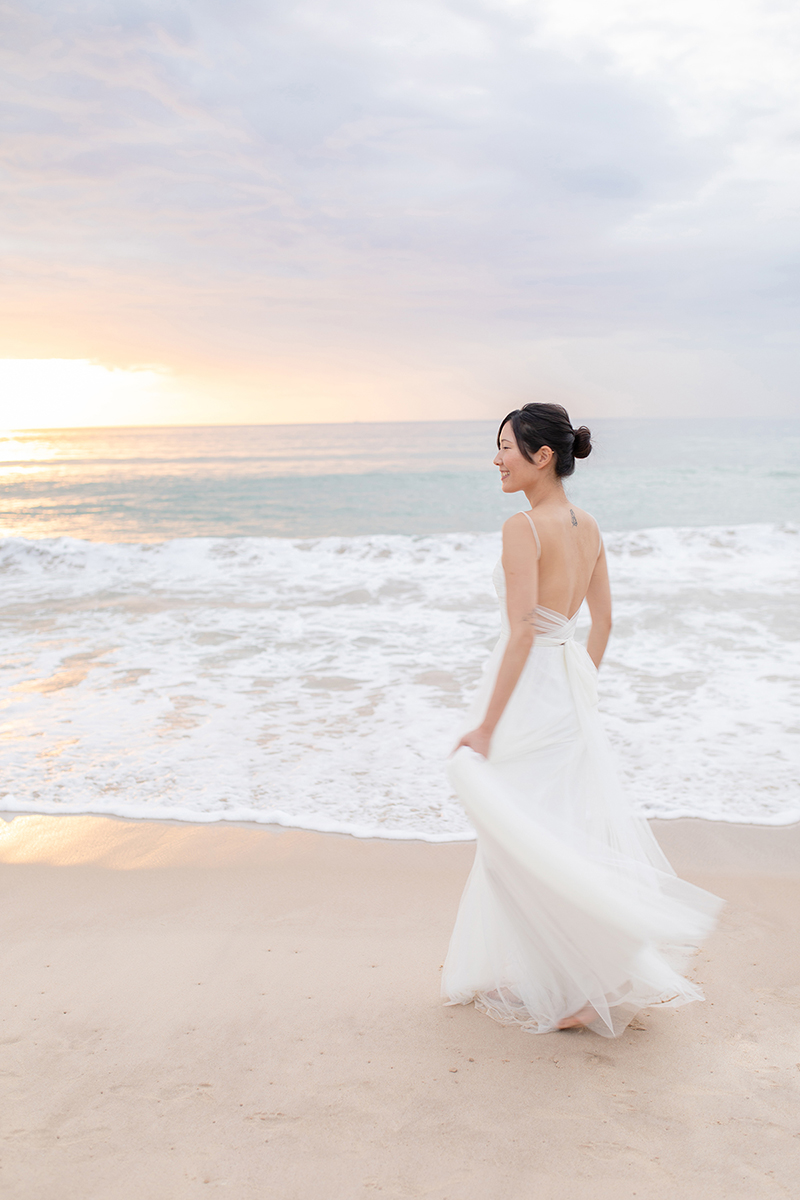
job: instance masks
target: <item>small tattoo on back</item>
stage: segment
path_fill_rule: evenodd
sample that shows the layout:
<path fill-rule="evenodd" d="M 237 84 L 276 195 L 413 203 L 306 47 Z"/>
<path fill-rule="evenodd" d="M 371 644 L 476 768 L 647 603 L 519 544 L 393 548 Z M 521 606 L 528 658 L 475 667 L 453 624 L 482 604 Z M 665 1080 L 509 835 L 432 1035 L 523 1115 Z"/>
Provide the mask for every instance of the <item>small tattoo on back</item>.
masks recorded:
<path fill-rule="evenodd" d="M 578 522 L 573 510 L 571 508 L 570 511 L 571 521 L 573 526 L 577 526 Z"/>

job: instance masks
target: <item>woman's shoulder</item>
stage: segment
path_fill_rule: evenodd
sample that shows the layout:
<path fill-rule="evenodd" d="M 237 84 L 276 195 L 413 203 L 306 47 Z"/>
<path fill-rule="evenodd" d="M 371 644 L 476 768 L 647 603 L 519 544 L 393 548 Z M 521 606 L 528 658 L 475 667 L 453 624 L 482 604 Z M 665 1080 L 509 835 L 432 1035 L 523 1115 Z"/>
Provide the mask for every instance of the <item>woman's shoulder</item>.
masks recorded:
<path fill-rule="evenodd" d="M 510 531 L 530 529 L 532 522 L 532 513 L 521 510 L 507 518 L 502 527 L 503 532 Z"/>
<path fill-rule="evenodd" d="M 533 537 L 539 549 L 539 539 L 538 532 L 531 513 L 524 511 L 520 511 L 507 519 L 502 527 L 503 544 L 509 543 L 524 544 Z"/>
<path fill-rule="evenodd" d="M 504 522 L 502 529 L 502 534 L 504 561 L 506 555 L 510 554 L 514 557 L 526 558 L 530 557 L 530 547 L 535 546 L 535 558 L 537 562 L 541 555 L 541 543 L 537 529 L 529 513 L 522 511 L 515 514 Z"/>

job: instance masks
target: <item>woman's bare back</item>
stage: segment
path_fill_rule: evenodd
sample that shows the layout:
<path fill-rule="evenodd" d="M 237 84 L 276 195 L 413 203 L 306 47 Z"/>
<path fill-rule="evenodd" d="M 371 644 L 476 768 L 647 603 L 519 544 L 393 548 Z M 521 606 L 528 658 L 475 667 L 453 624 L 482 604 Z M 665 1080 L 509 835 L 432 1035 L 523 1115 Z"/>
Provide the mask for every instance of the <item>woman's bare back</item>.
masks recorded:
<path fill-rule="evenodd" d="M 602 548 L 602 543 L 598 526 L 594 518 L 583 510 L 567 502 L 541 504 L 532 512 L 519 514 L 531 524 L 534 538 L 538 540 L 539 553 L 538 604 L 570 618 L 576 613 L 587 596 Z"/>

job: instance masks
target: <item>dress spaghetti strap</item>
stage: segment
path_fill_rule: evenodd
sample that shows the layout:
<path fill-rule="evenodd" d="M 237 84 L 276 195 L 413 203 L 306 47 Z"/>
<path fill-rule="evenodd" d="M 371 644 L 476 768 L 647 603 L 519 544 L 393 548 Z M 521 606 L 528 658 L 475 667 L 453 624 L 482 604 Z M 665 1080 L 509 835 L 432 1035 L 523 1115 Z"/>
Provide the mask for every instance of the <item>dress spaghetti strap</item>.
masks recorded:
<path fill-rule="evenodd" d="M 541 546 L 539 536 L 534 523 L 528 512 L 522 512 L 528 521 L 532 530 L 536 544 L 537 550 L 537 560 L 539 560 L 541 556 Z"/>

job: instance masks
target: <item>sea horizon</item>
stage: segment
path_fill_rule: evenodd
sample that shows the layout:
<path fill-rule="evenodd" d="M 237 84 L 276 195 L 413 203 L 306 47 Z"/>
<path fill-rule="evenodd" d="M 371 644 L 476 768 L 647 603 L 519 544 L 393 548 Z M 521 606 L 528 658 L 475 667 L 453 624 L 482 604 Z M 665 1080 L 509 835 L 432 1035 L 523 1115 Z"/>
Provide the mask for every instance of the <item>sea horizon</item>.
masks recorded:
<path fill-rule="evenodd" d="M 497 426 L 493 420 L 360 422 L 252 425 L 95 427 L 11 432 L 0 439 L 0 536 L 67 537 L 113 542 L 158 541 L 187 536 L 263 536 L 298 537 L 489 532 L 525 504 L 524 496 L 503 496 L 493 464 Z M 604 418 L 593 421 L 593 452 L 564 483 L 572 500 L 593 513 L 604 530 L 615 531 L 668 526 L 706 526 L 800 519 L 800 419 L 766 424 L 755 417 L 720 422 L 700 417 L 687 421 L 677 418 Z"/>

